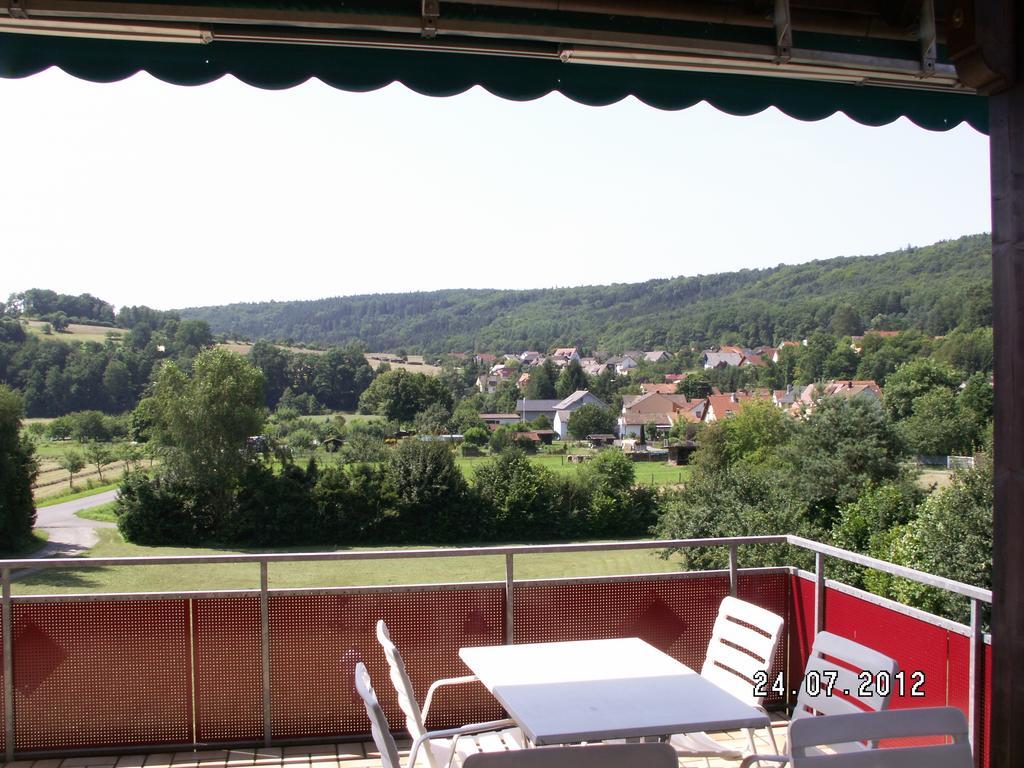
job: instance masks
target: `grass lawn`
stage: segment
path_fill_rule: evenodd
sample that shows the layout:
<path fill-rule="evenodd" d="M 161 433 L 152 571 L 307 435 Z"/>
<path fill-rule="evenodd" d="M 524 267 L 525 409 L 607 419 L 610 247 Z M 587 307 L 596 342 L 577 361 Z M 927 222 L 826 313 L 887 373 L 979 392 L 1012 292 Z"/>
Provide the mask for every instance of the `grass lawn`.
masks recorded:
<path fill-rule="evenodd" d="M 36 501 L 35 506 L 39 508 L 87 497 L 99 494 L 107 491 L 114 490 L 120 487 L 120 481 L 95 486 L 95 487 L 47 497 Z"/>
<path fill-rule="evenodd" d="M 257 588 L 259 584 L 259 566 L 253 563 L 236 565 L 158 566 L 139 566 L 108 568 L 90 568 L 74 567 L 43 570 L 13 582 L 13 594 L 104 592 L 146 592 L 243 588 Z M 503 581 L 505 559 L 501 556 L 365 561 L 275 564 L 270 566 L 270 583 L 273 588 L 440 583 L 472 581 Z M 611 575 L 676 571 L 679 567 L 676 559 L 662 560 L 656 551 L 634 551 L 533 555 L 526 555 L 515 558 L 516 579 Z M 134 557 L 138 556 L 228 554 L 241 551 L 195 548 L 145 547 L 126 543 L 115 529 L 100 529 L 100 542 L 89 553 L 90 557 Z"/>
<path fill-rule="evenodd" d="M 116 339 L 127 333 L 126 329 L 94 325 L 70 323 L 65 332 L 53 332 L 49 335 L 44 334 L 44 327 L 47 323 L 37 320 L 28 320 L 26 330 L 30 333 L 37 335 L 44 339 L 49 340 L 69 342 L 76 341 L 105 343 L 108 334 L 113 334 Z"/>
<path fill-rule="evenodd" d="M 687 466 L 679 467 L 667 464 L 667 462 L 637 462 L 634 464 L 636 483 L 647 485 L 673 485 L 685 482 L 689 477 L 692 468 Z M 538 454 L 530 457 L 531 461 L 554 472 L 565 474 L 574 473 L 580 465 L 568 461 L 563 454 L 553 455 Z M 490 457 L 459 457 L 456 461 L 468 481 L 472 479 L 477 468 L 483 462 L 489 461 Z"/>
<path fill-rule="evenodd" d="M 76 512 L 76 516 L 80 518 L 97 521 L 116 523 L 117 519 L 116 515 L 114 511 L 116 503 L 112 501 L 107 503 Z"/>

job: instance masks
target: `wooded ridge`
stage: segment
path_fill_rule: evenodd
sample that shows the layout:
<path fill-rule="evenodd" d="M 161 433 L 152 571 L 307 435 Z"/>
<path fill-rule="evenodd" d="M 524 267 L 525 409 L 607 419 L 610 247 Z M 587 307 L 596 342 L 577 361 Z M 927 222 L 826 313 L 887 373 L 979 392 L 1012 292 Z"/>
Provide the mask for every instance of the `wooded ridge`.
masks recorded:
<path fill-rule="evenodd" d="M 866 328 L 887 329 L 916 328 L 929 335 L 942 335 L 959 326 L 966 330 L 991 324 L 991 237 L 985 233 L 879 255 L 834 258 L 771 268 L 603 286 L 526 290 L 457 289 L 401 294 L 379 294 L 300 301 L 279 301 L 181 309 L 181 317 L 207 320 L 214 332 L 234 337 L 335 345 L 358 340 L 371 349 L 427 352 L 544 349 L 564 343 L 596 351 L 666 348 L 670 350 L 721 342 L 755 345 L 808 336 L 823 328 L 839 335 L 858 334 Z"/>

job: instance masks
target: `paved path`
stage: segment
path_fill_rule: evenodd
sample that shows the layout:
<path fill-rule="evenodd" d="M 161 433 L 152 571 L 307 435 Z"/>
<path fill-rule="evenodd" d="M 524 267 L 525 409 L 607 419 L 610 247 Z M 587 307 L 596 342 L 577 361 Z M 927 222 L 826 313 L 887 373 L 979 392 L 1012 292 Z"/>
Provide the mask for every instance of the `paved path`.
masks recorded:
<path fill-rule="evenodd" d="M 96 529 L 117 527 L 112 523 L 89 520 L 75 516 L 76 512 L 107 503 L 115 499 L 117 491 L 113 490 L 98 494 L 37 509 L 36 527 L 45 531 L 48 535 L 48 542 L 33 554 L 32 558 L 81 555 L 98 542 L 98 536 Z"/>

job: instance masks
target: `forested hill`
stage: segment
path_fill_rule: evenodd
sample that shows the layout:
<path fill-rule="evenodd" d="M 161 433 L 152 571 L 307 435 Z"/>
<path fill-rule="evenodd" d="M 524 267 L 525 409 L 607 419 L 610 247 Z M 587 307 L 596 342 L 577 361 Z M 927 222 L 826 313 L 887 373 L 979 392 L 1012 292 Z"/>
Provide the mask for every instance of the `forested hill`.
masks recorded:
<path fill-rule="evenodd" d="M 214 331 L 245 338 L 329 344 L 358 340 L 375 350 L 444 351 L 506 351 L 576 345 L 599 350 L 678 348 L 728 340 L 752 345 L 806 337 L 818 328 L 849 335 L 869 326 L 878 329 L 916 328 L 935 336 L 959 326 L 967 328 L 991 324 L 990 236 L 981 234 L 880 255 L 836 258 L 792 266 L 606 286 L 529 290 L 449 290 L 403 294 L 382 294 L 303 301 L 236 304 L 181 310 L 182 316 L 207 320 Z"/>

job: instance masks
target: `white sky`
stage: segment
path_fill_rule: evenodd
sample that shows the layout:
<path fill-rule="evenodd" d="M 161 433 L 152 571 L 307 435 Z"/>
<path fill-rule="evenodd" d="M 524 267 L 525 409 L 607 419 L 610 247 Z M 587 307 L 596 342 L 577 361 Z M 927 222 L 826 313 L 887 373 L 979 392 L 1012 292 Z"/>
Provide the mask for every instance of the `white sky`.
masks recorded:
<path fill-rule="evenodd" d="M 603 108 L 584 107 L 556 94 L 528 103 L 507 102 L 480 89 L 444 100 L 422 96 L 396 85 L 364 95 L 338 91 L 315 80 L 286 91 L 262 91 L 229 78 L 196 89 L 169 85 L 142 74 L 120 83 L 96 85 L 53 70 L 22 80 L 0 79 L 0 108 L 8 127 L 0 174 L 0 295 L 33 287 L 97 295 L 117 305 L 144 304 L 159 308 L 457 287 L 544 287 L 622 282 L 760 267 L 842 255 L 877 253 L 990 229 L 987 139 L 965 125 L 946 133 L 928 132 L 904 120 L 882 128 L 863 127 L 841 115 L 806 124 L 770 110 L 753 117 L 731 117 L 704 104 L 679 112 L 662 112 L 631 99 Z"/>

